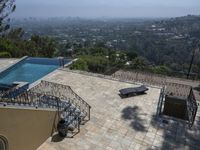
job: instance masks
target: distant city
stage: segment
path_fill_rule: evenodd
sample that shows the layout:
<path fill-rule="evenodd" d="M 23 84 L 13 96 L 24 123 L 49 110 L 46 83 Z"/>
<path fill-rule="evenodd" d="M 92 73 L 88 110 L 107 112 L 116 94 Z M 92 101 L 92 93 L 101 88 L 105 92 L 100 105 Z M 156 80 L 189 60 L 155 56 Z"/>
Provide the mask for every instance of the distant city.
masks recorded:
<path fill-rule="evenodd" d="M 78 48 L 90 48 L 99 45 L 99 46 L 122 51 L 133 51 L 150 61 L 152 65 L 164 65 L 179 73 L 186 73 L 188 69 L 194 45 L 194 39 L 200 39 L 200 16 L 196 15 L 188 15 L 188 16 L 173 18 L 142 19 L 137 18 L 133 19 L 129 18 L 125 19 L 111 19 L 107 18 L 93 19 L 85 19 L 77 17 L 57 18 L 40 19 L 36 18 L 16 19 L 12 19 L 11 26 L 14 27 L 21 27 L 24 31 L 24 38 L 29 39 L 33 35 L 49 36 L 57 41 L 60 50 L 64 51 L 77 49 Z M 198 73 L 200 69 L 198 69 L 199 60 L 195 59 L 193 72 Z"/>

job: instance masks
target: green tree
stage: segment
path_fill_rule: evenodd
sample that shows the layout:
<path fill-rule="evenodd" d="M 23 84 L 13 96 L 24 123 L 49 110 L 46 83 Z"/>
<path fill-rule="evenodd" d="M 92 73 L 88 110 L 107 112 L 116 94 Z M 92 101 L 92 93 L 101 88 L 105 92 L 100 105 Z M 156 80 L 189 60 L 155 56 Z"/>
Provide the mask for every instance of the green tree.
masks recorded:
<path fill-rule="evenodd" d="M 8 52 L 0 52 L 0 58 L 11 58 L 11 54 Z"/>
<path fill-rule="evenodd" d="M 48 57 L 52 57 L 54 53 L 56 50 L 56 44 L 54 40 L 48 37 L 41 37 L 37 35 L 33 35 L 31 38 L 32 45 L 35 47 L 35 54 L 33 55 L 37 56 Z"/>
<path fill-rule="evenodd" d="M 157 74 L 170 75 L 172 71 L 171 70 L 171 69 L 166 66 L 158 66 L 154 68 L 153 67 L 153 72 Z"/>
<path fill-rule="evenodd" d="M 86 56 L 82 56 L 69 67 L 72 69 L 76 69 L 88 71 L 98 73 L 104 73 L 107 69 L 109 65 L 109 63 L 108 59 L 105 59 L 107 58 L 101 56 L 97 56 L 85 55 Z"/>
<path fill-rule="evenodd" d="M 12 58 L 13 57 L 21 57 L 26 55 L 30 56 L 47 57 L 53 57 L 54 54 L 56 50 L 56 44 L 54 40 L 48 37 L 44 37 L 33 35 L 35 36 L 32 36 L 31 40 L 24 40 L 23 37 L 23 31 L 20 27 L 19 29 L 14 29 L 10 30 L 10 32 L 3 37 L 0 37 L 0 52 L 6 52 L 10 54 Z"/>
<path fill-rule="evenodd" d="M 24 32 L 22 28 L 18 28 L 14 29 L 9 30 L 11 31 L 6 35 L 6 38 L 11 39 L 16 41 L 17 40 L 21 40 L 24 34 Z"/>
<path fill-rule="evenodd" d="M 70 69 L 79 70 L 88 71 L 88 67 L 87 62 L 83 59 L 78 59 L 77 61 L 73 62 L 71 66 L 70 65 Z"/>
<path fill-rule="evenodd" d="M 126 52 L 126 53 L 128 61 L 131 61 L 137 57 L 137 53 L 133 51 L 130 51 Z"/>
<path fill-rule="evenodd" d="M 0 52 L 6 52 L 11 53 L 9 54 L 13 57 L 19 57 L 20 54 L 19 49 L 15 44 L 16 43 L 12 42 L 12 40 L 5 38 L 0 38 Z"/>
<path fill-rule="evenodd" d="M 141 70 L 148 69 L 150 63 L 149 62 L 146 58 L 139 56 L 140 57 L 136 57 L 132 62 L 130 67 L 133 69 Z"/>
<path fill-rule="evenodd" d="M 0 36 L 2 36 L 4 32 L 5 31 L 9 29 L 10 27 L 9 22 L 10 20 L 8 16 L 16 9 L 15 0 L 0 0 Z"/>

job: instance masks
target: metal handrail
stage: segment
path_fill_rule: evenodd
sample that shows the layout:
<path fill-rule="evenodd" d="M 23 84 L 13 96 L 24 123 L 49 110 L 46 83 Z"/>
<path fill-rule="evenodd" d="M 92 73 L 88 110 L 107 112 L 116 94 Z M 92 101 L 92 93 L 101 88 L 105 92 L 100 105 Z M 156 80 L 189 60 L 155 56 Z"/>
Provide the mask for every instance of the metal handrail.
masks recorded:
<path fill-rule="evenodd" d="M 0 101 L 1 102 L 5 103 L 5 105 L 9 105 L 12 104 L 22 106 L 27 106 L 34 107 L 39 108 L 37 107 L 46 108 L 56 108 L 58 107 L 57 103 L 59 102 L 60 104 L 60 99 L 57 97 L 50 95 L 45 95 L 40 93 L 32 92 L 28 91 L 30 92 L 25 92 L 21 94 L 14 98 L 1 98 Z M 44 96 L 49 97 L 47 98 L 51 101 L 48 101 L 46 104 L 42 98 L 44 97 Z M 54 101 L 54 104 L 51 102 Z"/>
<path fill-rule="evenodd" d="M 87 116 L 88 120 L 90 120 L 90 112 L 91 106 L 79 96 L 74 92 L 70 86 L 65 85 L 52 82 L 42 80 L 39 84 L 29 90 L 34 92 L 41 93 L 51 95 L 53 95 L 64 101 L 69 101 L 71 103 Z"/>
<path fill-rule="evenodd" d="M 167 83 L 166 78 L 164 78 L 160 75 L 147 74 L 140 72 L 135 72 L 135 73 L 128 71 L 121 72 L 117 72 L 111 75 L 107 75 L 94 73 L 84 71 L 76 70 L 70 70 L 66 68 L 60 70 L 65 71 L 75 73 L 81 74 L 89 76 L 101 78 L 110 80 L 123 82 L 130 83 L 137 83 L 135 84 L 142 83 L 151 86 L 163 86 Z"/>
<path fill-rule="evenodd" d="M 163 104 L 165 93 L 165 88 L 167 87 L 163 86 L 160 91 L 160 95 L 157 106 L 157 116 L 161 115 L 162 113 Z"/>
<path fill-rule="evenodd" d="M 169 95 L 181 97 L 186 98 L 188 98 L 188 96 L 190 92 L 191 86 L 178 83 L 167 82 L 166 85 L 165 95 Z"/>
<path fill-rule="evenodd" d="M 134 71 L 136 72 L 128 71 L 117 71 L 119 72 L 115 72 L 112 76 L 113 78 L 117 78 L 122 80 L 129 81 L 139 82 L 147 84 L 152 85 L 162 86 L 166 84 L 166 76 L 155 74 L 142 72 L 140 71 Z"/>
<path fill-rule="evenodd" d="M 194 123 L 198 107 L 194 93 L 192 88 L 191 87 L 190 93 L 187 100 L 187 107 L 188 117 L 189 127 L 191 128 Z"/>
<path fill-rule="evenodd" d="M 71 107 L 65 107 L 69 104 L 65 101 L 61 101 L 60 98 L 52 95 L 48 95 L 46 94 L 29 91 L 28 91 L 19 95 L 13 99 L 7 98 L 0 99 L 0 103 L 2 100 L 7 105 L 11 104 L 14 105 L 18 104 L 18 106 L 26 106 L 38 108 L 48 108 L 57 109 L 58 113 L 58 116 L 61 117 L 61 114 L 66 114 L 65 119 L 69 120 L 68 121 L 68 126 L 72 124 L 74 128 L 77 129 L 76 132 L 72 132 L 72 137 L 80 132 L 80 124 L 82 120 L 80 118 L 79 114 L 77 114 L 75 110 L 71 109 Z M 70 106 L 72 106 L 71 104 Z"/>
<path fill-rule="evenodd" d="M 55 83 L 46 81 L 40 81 L 42 82 L 25 92 L 22 93 L 14 97 L 12 96 L 5 97 L 1 97 L 0 102 L 5 104 L 6 105 L 23 105 L 36 107 L 49 108 L 55 108 L 57 107 L 55 104 L 47 102 L 46 104 L 43 103 L 41 97 L 48 96 L 51 101 L 53 100 L 57 101 L 57 100 L 61 101 L 65 101 L 69 102 L 75 106 L 77 108 L 86 116 L 84 119 L 86 121 L 90 120 L 90 112 L 91 106 L 73 91 L 71 87 L 69 86 Z M 13 89 L 8 92 L 10 95 L 10 92 L 15 91 L 15 89 Z M 42 104 L 43 104 L 45 105 L 43 106 Z M 61 104 L 60 102 L 60 104 L 59 107 Z"/>
<path fill-rule="evenodd" d="M 5 96 L 11 93 L 17 89 L 16 86 L 9 89 L 10 90 L 2 91 L 0 89 L 0 98 Z"/>

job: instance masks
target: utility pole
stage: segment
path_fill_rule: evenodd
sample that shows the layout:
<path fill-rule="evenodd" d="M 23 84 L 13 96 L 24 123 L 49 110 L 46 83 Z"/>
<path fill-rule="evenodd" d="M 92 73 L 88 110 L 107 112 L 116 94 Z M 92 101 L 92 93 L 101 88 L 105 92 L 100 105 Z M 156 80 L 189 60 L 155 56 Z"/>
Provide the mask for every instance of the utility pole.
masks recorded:
<path fill-rule="evenodd" d="M 190 74 L 193 63 L 194 60 L 195 50 L 194 48 L 192 56 L 190 63 L 189 69 L 188 70 L 187 79 L 189 79 Z"/>
<path fill-rule="evenodd" d="M 190 63 L 189 69 L 188 70 L 187 79 L 189 79 L 191 70 L 192 68 L 193 63 L 196 51 L 199 51 L 199 40 L 196 44 L 194 49 L 193 50 L 192 57 Z"/>

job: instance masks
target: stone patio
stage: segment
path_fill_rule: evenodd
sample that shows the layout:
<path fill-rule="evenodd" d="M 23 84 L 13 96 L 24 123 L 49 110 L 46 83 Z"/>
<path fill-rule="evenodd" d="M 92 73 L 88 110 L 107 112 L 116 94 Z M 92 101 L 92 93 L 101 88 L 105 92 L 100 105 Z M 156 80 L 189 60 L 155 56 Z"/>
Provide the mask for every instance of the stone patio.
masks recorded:
<path fill-rule="evenodd" d="M 146 95 L 139 96 L 123 99 L 120 98 L 118 91 L 121 88 L 137 86 L 137 85 L 128 83 L 110 80 L 97 77 L 94 77 L 76 73 L 68 72 L 61 70 L 57 70 L 49 75 L 45 79 L 63 84 L 70 85 L 74 91 L 92 106 L 91 113 L 91 120 L 81 127 L 80 133 L 73 138 L 66 138 L 60 141 L 55 134 L 52 139 L 51 137 L 37 150 L 84 150 L 88 149 L 93 150 L 122 150 L 131 149 L 137 150 L 164 149 L 169 150 L 173 149 L 188 150 L 200 150 L 200 112 L 198 111 L 195 123 L 191 130 L 184 122 L 180 121 L 169 120 L 168 124 L 162 122 L 162 118 L 155 118 L 156 111 L 160 90 L 159 88 L 150 88 Z M 19 60 L 17 59 L 0 59 L 0 71 Z"/>
<path fill-rule="evenodd" d="M 111 150 L 125 150 L 132 149 L 136 150 L 165 149 L 167 150 L 176 149 L 184 150 L 182 149 L 200 149 L 200 115 L 198 111 L 195 124 L 190 131 L 183 121 L 179 121 L 179 122 L 171 120 L 167 123 L 163 123 L 161 118 L 156 118 L 156 110 L 160 92 L 160 88 L 155 88 L 149 87 L 147 94 L 123 99 L 117 94 L 119 94 L 118 90 L 122 88 L 137 86 L 139 85 L 105 79 L 61 70 L 57 70 L 44 78 L 47 80 L 71 86 L 74 91 L 92 106 L 91 113 L 91 120 L 84 125 L 82 125 L 80 133 L 73 138 L 66 138 L 62 140 L 58 140 L 55 134 L 52 139 L 51 137 L 37 150 Z"/>
<path fill-rule="evenodd" d="M 1 71 L 7 67 L 17 62 L 19 59 L 9 58 L 11 59 L 4 58 L 0 58 L 0 71 Z"/>

